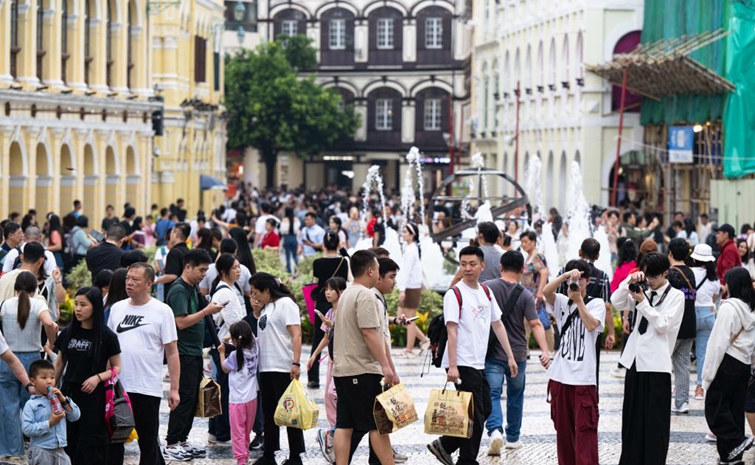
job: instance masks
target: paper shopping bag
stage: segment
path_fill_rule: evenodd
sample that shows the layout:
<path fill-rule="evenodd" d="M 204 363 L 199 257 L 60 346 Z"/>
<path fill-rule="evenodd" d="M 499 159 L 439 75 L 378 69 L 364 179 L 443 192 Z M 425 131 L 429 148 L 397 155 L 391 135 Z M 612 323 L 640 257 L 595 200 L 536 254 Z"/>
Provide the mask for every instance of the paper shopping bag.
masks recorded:
<path fill-rule="evenodd" d="M 424 429 L 426 434 L 435 434 L 469 439 L 472 434 L 474 418 L 474 406 L 472 393 L 463 391 L 449 390 L 431 389 L 424 421 Z"/>
<path fill-rule="evenodd" d="M 200 383 L 199 393 L 195 417 L 204 418 L 210 418 L 222 414 L 221 397 L 221 390 L 220 385 L 211 379 L 204 377 Z"/>
<path fill-rule="evenodd" d="M 388 434 L 396 431 L 418 420 L 418 416 L 414 404 L 414 402 L 409 392 L 403 384 L 399 383 L 376 397 L 374 405 L 373 414 L 378 431 L 382 434 Z"/>
<path fill-rule="evenodd" d="M 276 425 L 297 428 L 305 430 L 315 427 L 318 422 L 319 409 L 303 387 L 298 379 L 294 379 L 281 397 L 275 410 L 274 419 Z"/>

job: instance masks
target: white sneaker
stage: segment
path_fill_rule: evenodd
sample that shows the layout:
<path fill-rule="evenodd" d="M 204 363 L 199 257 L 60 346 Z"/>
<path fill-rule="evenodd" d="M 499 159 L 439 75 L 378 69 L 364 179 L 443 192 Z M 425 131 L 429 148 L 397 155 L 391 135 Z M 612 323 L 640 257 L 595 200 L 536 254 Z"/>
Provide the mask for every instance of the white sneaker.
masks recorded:
<path fill-rule="evenodd" d="M 522 447 L 522 443 L 521 440 L 516 440 L 518 441 L 511 442 L 507 442 L 505 448 L 510 450 L 519 449 Z"/>
<path fill-rule="evenodd" d="M 178 444 L 176 444 L 165 447 L 162 452 L 163 456 L 166 460 L 185 461 L 189 461 L 193 459 L 193 456 L 188 453 Z"/>
<path fill-rule="evenodd" d="M 689 412 L 688 402 L 684 402 L 681 406 L 677 407 L 676 406 L 672 407 L 671 412 L 679 414 L 688 414 Z"/>
<path fill-rule="evenodd" d="M 708 442 L 715 443 L 717 442 L 717 438 L 713 433 L 709 431 L 705 436 L 705 441 Z"/>
<path fill-rule="evenodd" d="M 626 375 L 626 369 L 617 367 L 610 370 L 610 375 L 614 377 L 624 379 Z"/>
<path fill-rule="evenodd" d="M 501 449 L 503 448 L 504 442 L 501 431 L 495 429 L 490 435 L 490 442 L 487 454 L 489 456 L 501 456 Z"/>

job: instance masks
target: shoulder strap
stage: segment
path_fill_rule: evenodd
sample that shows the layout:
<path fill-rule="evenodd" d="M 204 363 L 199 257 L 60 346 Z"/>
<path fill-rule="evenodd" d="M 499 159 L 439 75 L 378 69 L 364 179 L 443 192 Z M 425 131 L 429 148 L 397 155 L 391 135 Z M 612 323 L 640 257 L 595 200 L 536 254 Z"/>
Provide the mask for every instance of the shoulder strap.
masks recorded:
<path fill-rule="evenodd" d="M 706 281 L 708 279 L 706 274 L 700 282 L 695 288 L 696 291 L 699 290 Z"/>
<path fill-rule="evenodd" d="M 521 285 L 517 283 L 515 287 L 512 291 L 506 304 L 502 310 L 502 320 L 505 320 L 513 309 L 514 306 L 518 300 L 522 293 L 524 289 Z"/>
<path fill-rule="evenodd" d="M 338 266 L 332 275 L 331 278 L 335 277 L 338 272 L 340 269 L 345 259 L 344 257 L 341 257 L 341 259 Z"/>
<path fill-rule="evenodd" d="M 675 270 L 677 272 L 682 276 L 691 292 L 696 293 L 697 287 L 691 285 L 690 281 L 689 280 L 686 276 L 681 269 L 676 266 L 672 266 L 671 269 Z"/>
<path fill-rule="evenodd" d="M 453 286 L 452 290 L 453 290 L 455 297 L 456 297 L 459 308 L 459 317 L 461 313 L 462 303 L 462 298 L 461 293 L 457 286 Z"/>
<path fill-rule="evenodd" d="M 491 292 L 489 288 L 485 285 L 481 283 L 480 284 L 480 285 L 484 291 L 488 299 L 488 300 L 492 302 Z"/>

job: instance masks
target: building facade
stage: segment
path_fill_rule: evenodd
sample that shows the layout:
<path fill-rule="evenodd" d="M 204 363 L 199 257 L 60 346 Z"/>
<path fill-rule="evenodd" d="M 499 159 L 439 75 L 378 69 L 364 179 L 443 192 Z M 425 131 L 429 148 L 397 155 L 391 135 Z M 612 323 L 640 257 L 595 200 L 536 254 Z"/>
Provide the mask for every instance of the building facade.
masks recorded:
<path fill-rule="evenodd" d="M 224 172 L 224 141 L 223 123 L 216 125 L 208 144 L 192 135 L 199 121 L 184 125 L 192 144 L 184 144 L 183 156 L 171 158 L 177 151 L 172 121 L 185 114 L 179 104 L 185 99 L 201 98 L 216 104 L 223 90 L 210 89 L 214 80 L 198 86 L 193 78 L 196 56 L 192 52 L 197 37 L 209 37 L 212 26 L 205 23 L 224 16 L 222 3 L 208 1 L 146 3 L 140 0 L 0 0 L 0 180 L 0 217 L 34 208 L 43 216 L 50 210 L 64 215 L 72 210 L 73 199 L 81 200 L 92 225 L 98 225 L 107 204 L 112 204 L 119 215 L 125 202 L 131 203 L 139 213 L 148 213 L 151 202 L 165 204 L 183 195 L 191 208 L 199 206 L 198 180 L 190 182 L 189 175 L 199 171 L 216 176 Z M 153 114 L 161 112 L 164 104 L 155 99 L 155 82 L 165 98 L 165 137 L 154 139 Z M 176 53 L 186 53 L 180 61 L 176 56 L 169 73 L 163 49 L 153 52 L 153 43 L 189 44 L 189 48 L 175 48 Z M 205 47 L 206 63 L 213 63 L 213 48 Z M 173 24 L 164 18 L 175 11 Z"/>
<path fill-rule="evenodd" d="M 607 61 L 616 53 L 630 49 L 639 43 L 643 20 L 643 2 L 639 0 L 614 1 L 558 0 L 475 0 L 472 96 L 473 116 L 473 152 L 481 152 L 487 166 L 507 171 L 524 186 L 524 176 L 530 157 L 538 155 L 542 163 L 541 191 L 544 207 L 568 210 L 566 193 L 573 162 L 578 162 L 584 179 L 584 192 L 588 202 L 607 206 L 616 151 L 619 121 L 617 90 L 601 78 L 585 71 L 583 65 Z M 643 134 L 639 116 L 639 99 L 629 95 L 621 140 L 642 144 Z M 514 195 L 513 187 L 496 186 L 497 194 Z"/>
<path fill-rule="evenodd" d="M 373 2 L 364 0 L 342 1 L 306 1 L 270 0 L 258 3 L 257 35 L 260 41 L 273 41 L 280 35 L 305 34 L 312 39 L 318 55 L 317 80 L 324 87 L 336 89 L 346 105 L 352 105 L 362 121 L 353 139 L 345 141 L 332 150 L 306 160 L 284 155 L 279 158 L 277 178 L 280 184 L 295 186 L 303 183 L 310 187 L 336 185 L 357 188 L 362 184 L 371 165 L 381 165 L 387 186 L 397 186 L 406 166 L 405 155 L 413 145 L 419 147 L 428 166 L 426 185 L 432 186 L 438 177 L 448 173 L 450 168 L 449 144 L 457 146 L 470 139 L 464 134 L 465 120 L 469 118 L 469 76 L 470 30 L 466 24 L 470 18 L 471 4 L 461 0 L 414 0 Z M 256 153 L 251 151 L 245 156 L 246 178 L 258 185 L 265 178 Z M 227 12 L 238 2 L 226 1 Z M 237 39 L 227 37 L 226 44 Z"/>

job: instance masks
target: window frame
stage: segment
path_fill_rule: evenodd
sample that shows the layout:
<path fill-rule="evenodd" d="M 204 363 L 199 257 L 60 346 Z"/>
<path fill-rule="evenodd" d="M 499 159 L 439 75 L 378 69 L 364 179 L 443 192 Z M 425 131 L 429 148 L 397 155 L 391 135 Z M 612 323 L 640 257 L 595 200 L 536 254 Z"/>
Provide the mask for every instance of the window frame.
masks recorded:
<path fill-rule="evenodd" d="M 380 98 L 375 100 L 375 129 L 378 131 L 392 131 L 393 127 L 392 108 L 393 100 L 388 98 Z"/>
<path fill-rule="evenodd" d="M 425 19 L 425 49 L 443 49 L 443 17 L 429 17 Z"/>
<path fill-rule="evenodd" d="M 424 104 L 423 125 L 424 131 L 440 131 L 442 124 L 442 98 L 426 98 Z"/>
<path fill-rule="evenodd" d="M 194 35 L 194 83 L 207 83 L 207 39 L 197 35 Z"/>
<path fill-rule="evenodd" d="M 333 18 L 329 20 L 328 27 L 328 50 L 346 50 L 346 18 Z"/>
<path fill-rule="evenodd" d="M 37 22 L 35 34 L 36 48 L 36 75 L 40 83 L 44 82 L 43 75 L 44 77 L 44 57 L 47 53 L 44 47 L 45 34 L 44 27 L 44 5 L 42 0 L 37 1 Z"/>
<path fill-rule="evenodd" d="M 395 50 L 395 31 L 394 18 L 378 18 L 376 24 L 376 47 L 380 50 Z M 385 42 L 381 44 L 381 33 L 383 38 Z"/>
<path fill-rule="evenodd" d="M 20 0 L 10 0 L 10 39 L 10 73 L 14 79 L 18 79 L 18 55 L 22 50 L 19 39 L 19 29 L 18 24 L 19 20 L 18 16 L 19 4 Z"/>
<path fill-rule="evenodd" d="M 298 35 L 298 20 L 294 19 L 281 19 L 281 35 L 292 36 Z M 293 33 L 289 34 L 286 30 L 288 25 L 289 27 L 293 24 Z"/>

